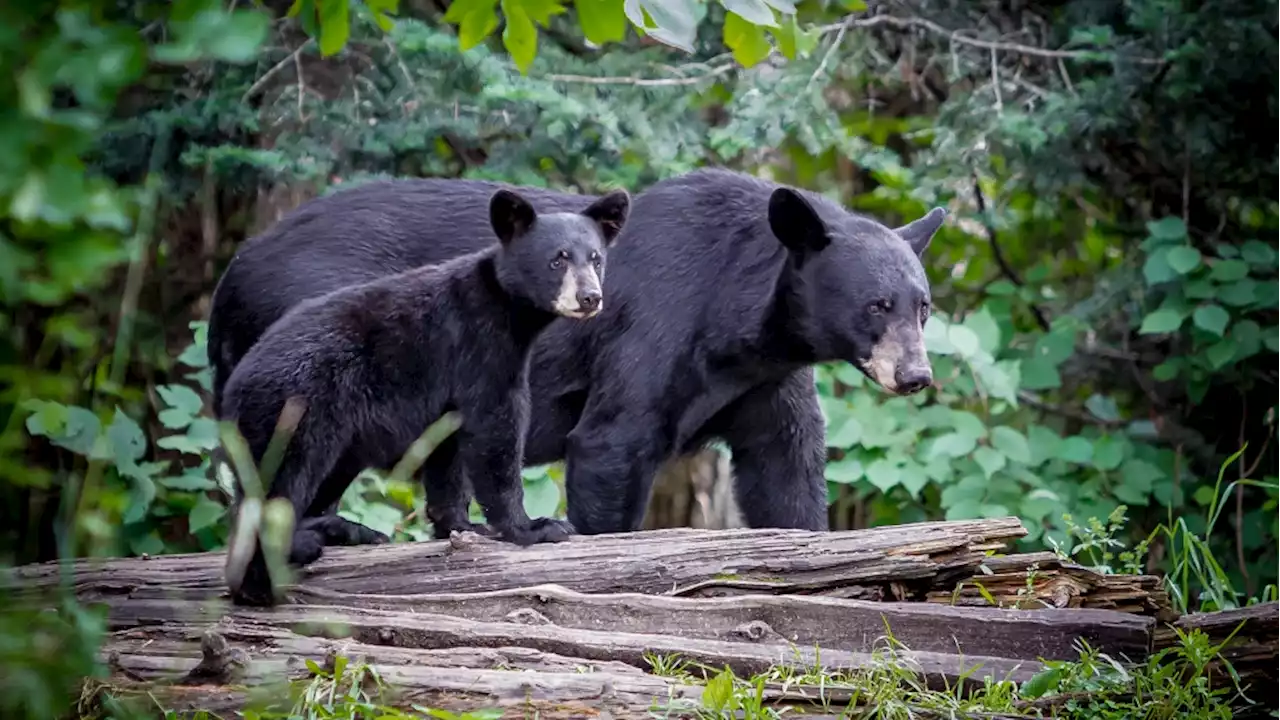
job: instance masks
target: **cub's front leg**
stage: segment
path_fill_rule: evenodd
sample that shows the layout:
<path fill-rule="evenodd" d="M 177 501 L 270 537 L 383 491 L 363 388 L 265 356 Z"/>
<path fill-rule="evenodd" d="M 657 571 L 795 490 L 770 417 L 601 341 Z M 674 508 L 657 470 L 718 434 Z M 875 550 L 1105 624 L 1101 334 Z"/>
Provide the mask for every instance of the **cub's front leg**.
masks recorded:
<path fill-rule="evenodd" d="M 471 484 L 488 522 L 503 540 L 524 546 L 537 543 L 562 541 L 575 532 L 570 523 L 552 518 L 529 518 L 524 508 L 521 469 L 525 434 L 528 426 L 529 404 L 527 391 L 516 390 L 486 397 L 472 407 L 463 409 L 464 424 L 458 433 L 458 459 Z"/>

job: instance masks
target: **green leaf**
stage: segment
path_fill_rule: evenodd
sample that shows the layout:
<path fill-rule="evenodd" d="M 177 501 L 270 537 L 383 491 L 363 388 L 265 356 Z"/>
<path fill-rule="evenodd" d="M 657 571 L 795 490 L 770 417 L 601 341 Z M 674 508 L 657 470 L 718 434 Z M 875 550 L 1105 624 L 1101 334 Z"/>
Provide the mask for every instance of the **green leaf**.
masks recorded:
<path fill-rule="evenodd" d="M 1119 420 L 1120 416 L 1118 407 L 1114 399 L 1110 397 L 1095 393 L 1088 398 L 1085 403 L 1085 408 L 1096 417 L 1107 422 L 1113 422 Z"/>
<path fill-rule="evenodd" d="M 1039 466 L 1051 458 L 1057 457 L 1062 439 L 1057 433 L 1050 429 L 1041 425 L 1032 425 L 1028 427 L 1027 438 L 1031 459 L 1027 464 L 1033 467 Z"/>
<path fill-rule="evenodd" d="M 980 348 L 994 356 L 1001 346 L 1001 329 L 987 307 L 983 306 L 979 311 L 968 316 L 962 325 L 972 331 L 977 338 Z"/>
<path fill-rule="evenodd" d="M 498 19 L 495 11 L 498 0 L 454 0 L 445 14 L 444 19 L 459 26 L 459 48 L 464 51 L 471 49 L 488 37 L 498 25 Z"/>
<path fill-rule="evenodd" d="M 1220 289 L 1218 298 L 1220 302 L 1233 307 L 1242 307 L 1252 304 L 1256 298 L 1256 282 L 1250 279 L 1244 279 L 1227 285 Z"/>
<path fill-rule="evenodd" d="M 1196 327 L 1220 337 L 1224 334 L 1230 319 L 1229 313 L 1219 305 L 1210 303 L 1197 308 L 1193 315 L 1193 321 Z"/>
<path fill-rule="evenodd" d="M 557 513 L 561 498 L 560 487 L 549 479 L 524 484 L 524 507 L 527 513 L 531 518 L 546 517 L 554 517 Z"/>
<path fill-rule="evenodd" d="M 770 29 L 780 52 L 789 60 L 794 60 L 798 57 L 806 56 L 816 47 L 818 36 L 817 32 L 801 30 L 794 15 L 788 15 L 783 21 L 778 29 Z"/>
<path fill-rule="evenodd" d="M 148 477 L 139 473 L 130 473 L 131 491 L 126 511 L 122 514 L 121 521 L 124 525 L 138 522 L 144 519 L 153 502 L 156 495 L 155 482 Z"/>
<path fill-rule="evenodd" d="M 989 447 L 982 446 L 976 449 L 973 454 L 973 458 L 982 470 L 985 476 L 989 479 L 997 472 L 1005 467 L 1007 463 L 1005 455 Z"/>
<path fill-rule="evenodd" d="M 502 37 L 504 45 L 522 75 L 526 75 L 536 55 L 537 47 L 537 31 L 531 18 L 520 4 L 520 0 L 500 0 L 506 22 Z"/>
<path fill-rule="evenodd" d="M 744 67 L 752 67 L 767 57 L 772 49 L 765 35 L 764 29 L 751 23 L 735 13 L 730 12 L 726 16 L 723 31 L 724 42 L 733 52 L 733 56 L 738 63 Z"/>
<path fill-rule="evenodd" d="M 908 464 L 900 470 L 899 477 L 899 483 L 903 488 L 907 490 L 911 497 L 918 500 L 921 492 L 928 483 L 930 478 L 924 468 L 913 462 Z"/>
<path fill-rule="evenodd" d="M 1168 262 L 1169 248 L 1161 247 L 1153 251 L 1147 258 L 1143 266 L 1143 274 L 1148 286 L 1155 286 L 1172 280 L 1178 276 Z"/>
<path fill-rule="evenodd" d="M 112 421 L 107 430 L 107 437 L 110 443 L 114 461 L 120 469 L 131 468 L 145 454 L 146 446 L 146 438 L 139 425 L 117 407 Z"/>
<path fill-rule="evenodd" d="M 773 11 L 763 0 L 720 0 L 725 9 L 754 25 L 769 27 L 778 27 Z M 794 5 L 791 10 L 794 12 Z"/>
<path fill-rule="evenodd" d="M 1186 226 L 1180 218 L 1169 216 L 1156 221 L 1147 222 L 1147 229 L 1151 236 L 1160 240 L 1169 241 L 1178 241 L 1184 239 L 1187 234 Z"/>
<path fill-rule="evenodd" d="M 865 474 L 866 479 L 883 493 L 887 494 L 890 490 L 898 484 L 899 476 L 898 468 L 891 462 L 882 458 L 874 461 L 866 467 Z"/>
<path fill-rule="evenodd" d="M 1171 248 L 1168 253 L 1167 261 L 1171 269 L 1180 275 L 1185 275 L 1199 266 L 1203 260 L 1200 251 L 1192 247 L 1183 245 Z"/>
<path fill-rule="evenodd" d="M 159 484 L 170 490 L 192 492 L 216 489 L 217 485 L 202 473 L 197 471 L 190 471 L 180 476 L 166 477 L 158 479 Z"/>
<path fill-rule="evenodd" d="M 1277 266 L 1277 255 L 1275 249 L 1262 242 L 1255 240 L 1251 240 L 1244 243 L 1240 248 L 1242 258 L 1250 264 L 1268 270 L 1275 270 Z"/>
<path fill-rule="evenodd" d="M 1175 332 L 1180 328 L 1184 318 L 1182 313 L 1172 308 L 1161 308 L 1145 316 L 1139 331 L 1140 334 L 1162 334 Z"/>
<path fill-rule="evenodd" d="M 337 53 L 345 46 L 350 34 L 350 13 L 347 0 L 320 0 L 320 27 L 319 48 L 323 57 L 328 57 Z"/>
<path fill-rule="evenodd" d="M 924 327 L 923 332 L 926 349 L 929 353 L 946 356 L 955 353 L 955 349 L 948 338 L 948 325 L 941 319 L 936 317 L 930 319 Z"/>
<path fill-rule="evenodd" d="M 1219 341 L 1207 349 L 1205 353 L 1207 359 L 1214 370 L 1218 370 L 1224 367 L 1232 361 L 1239 349 L 1237 341 L 1233 338 L 1226 338 Z"/>
<path fill-rule="evenodd" d="M 1064 672 L 1064 667 L 1049 667 L 1039 672 L 1021 686 L 1021 697 L 1027 700 L 1033 700 L 1057 690 Z"/>
<path fill-rule="evenodd" d="M 970 412 L 961 410 L 951 410 L 949 414 L 950 425 L 954 431 L 978 440 L 986 437 L 988 432 L 986 425 L 977 416 Z"/>
<path fill-rule="evenodd" d="M 1075 350 L 1076 337 L 1078 333 L 1077 328 L 1072 325 L 1055 323 L 1051 330 L 1037 338 L 1033 348 L 1032 357 L 1048 360 L 1055 367 L 1071 357 Z"/>
<path fill-rule="evenodd" d="M 581 26 L 587 39 L 598 46 L 602 46 L 610 42 L 622 42 L 626 36 L 626 19 L 621 3 L 611 0 L 575 0 L 575 6 Z"/>
<path fill-rule="evenodd" d="M 976 440 L 971 436 L 957 432 L 953 432 L 937 437 L 934 441 L 930 453 L 930 457 L 938 457 L 942 456 L 954 458 L 966 456 L 976 448 Z"/>
<path fill-rule="evenodd" d="M 1184 287 L 1184 292 L 1188 298 L 1195 299 L 1212 299 L 1217 293 L 1217 287 L 1210 280 L 1199 279 L 1187 283 Z"/>
<path fill-rule="evenodd" d="M 946 520 L 953 520 L 976 519 L 983 517 L 983 507 L 979 500 L 971 499 L 964 499 L 948 507 L 944 516 Z"/>
<path fill-rule="evenodd" d="M 857 444 L 860 440 L 862 436 L 862 428 L 861 424 L 856 417 L 849 415 L 837 431 L 829 435 L 826 442 L 827 447 L 844 448 L 848 448 Z"/>
<path fill-rule="evenodd" d="M 236 64 L 246 64 L 256 59 L 260 48 L 267 38 L 271 19 L 263 12 L 247 10 L 237 10 L 228 17 L 219 31 L 212 34 L 206 41 L 206 50 L 212 58 Z"/>
<path fill-rule="evenodd" d="M 1124 458 L 1127 444 L 1110 436 L 1104 436 L 1093 442 L 1093 456 L 1092 461 L 1095 467 L 1104 471 L 1109 471 L 1119 467 Z"/>
<path fill-rule="evenodd" d="M 828 481 L 843 484 L 849 484 L 855 482 L 863 477 L 864 471 L 862 463 L 857 459 L 847 457 L 838 461 L 830 462 L 826 465 L 825 476 Z"/>
<path fill-rule="evenodd" d="M 157 386 L 156 391 L 170 408 L 180 410 L 191 416 L 199 414 L 203 408 L 203 401 L 199 395 L 188 386 L 174 384 Z"/>
<path fill-rule="evenodd" d="M 1026 390 L 1047 390 L 1061 388 L 1061 378 L 1055 364 L 1044 358 L 1035 357 L 1021 361 L 1020 370 L 1022 385 Z"/>
<path fill-rule="evenodd" d="M 624 0 L 624 13 L 639 28 L 643 28 L 647 35 L 664 43 L 688 52 L 694 52 L 693 43 L 696 36 L 696 18 L 693 0 Z M 653 20 L 654 26 L 645 26 L 644 11 Z"/>
<path fill-rule="evenodd" d="M 193 534 L 212 526 L 224 516 L 226 509 L 223 505 L 202 494 L 199 499 L 191 509 L 188 516 L 188 531 Z"/>
<path fill-rule="evenodd" d="M 947 337 L 951 344 L 962 357 L 973 357 L 981 348 L 981 343 L 976 333 L 966 326 L 959 324 L 953 324 L 948 329 Z"/>
<path fill-rule="evenodd" d="M 991 445 L 1014 462 L 1022 464 L 1030 464 L 1032 460 L 1030 448 L 1026 437 L 1015 429 L 1005 426 L 999 426 L 991 429 Z"/>
<path fill-rule="evenodd" d="M 1217 260 L 1212 266 L 1209 277 L 1216 282 L 1224 284 L 1237 282 L 1249 276 L 1249 265 L 1245 261 L 1234 259 Z"/>
<path fill-rule="evenodd" d="M 1019 513 L 1020 515 L 1031 520 L 1034 525 L 1049 517 L 1058 515 L 1061 511 L 1063 500 L 1053 492 L 1043 488 L 1038 488 L 1021 499 Z"/>
<path fill-rule="evenodd" d="M 1153 368 L 1152 375 L 1155 380 L 1162 382 L 1166 382 L 1172 380 L 1178 376 L 1179 370 L 1179 363 L 1172 360 L 1166 360 Z"/>
<path fill-rule="evenodd" d="M 1130 458 L 1123 463 L 1120 473 L 1123 484 L 1134 488 L 1144 494 L 1149 493 L 1154 487 L 1155 482 L 1164 478 L 1166 474 L 1152 463 L 1138 458 Z"/>
<path fill-rule="evenodd" d="M 1058 457 L 1065 461 L 1080 464 L 1088 464 L 1092 460 L 1093 446 L 1089 440 L 1080 436 L 1071 436 L 1063 440 L 1058 449 Z"/>

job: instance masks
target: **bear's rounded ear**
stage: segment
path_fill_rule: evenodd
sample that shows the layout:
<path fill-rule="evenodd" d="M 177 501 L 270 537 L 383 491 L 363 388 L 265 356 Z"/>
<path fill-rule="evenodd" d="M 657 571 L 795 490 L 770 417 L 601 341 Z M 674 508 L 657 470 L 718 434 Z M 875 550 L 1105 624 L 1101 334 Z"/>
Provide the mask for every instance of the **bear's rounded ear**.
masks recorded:
<path fill-rule="evenodd" d="M 537 215 L 531 204 L 516 192 L 506 189 L 498 189 L 491 198 L 489 207 L 491 226 L 503 245 L 509 244 L 512 240 L 525 234 L 534 223 Z"/>
<path fill-rule="evenodd" d="M 935 207 L 922 217 L 904 226 L 895 229 L 896 233 L 905 240 L 918 257 L 922 256 L 948 213 L 943 207 Z"/>
<path fill-rule="evenodd" d="M 602 235 L 605 246 L 611 246 L 620 233 L 628 218 L 630 206 L 630 195 L 624 190 L 615 190 L 596 201 L 580 213 L 593 221 L 598 227 Z"/>
<path fill-rule="evenodd" d="M 769 225 L 773 233 L 783 245 L 800 259 L 809 254 L 819 252 L 830 244 L 830 237 L 826 226 L 812 206 L 801 194 L 790 188 L 780 187 L 773 191 L 769 201 L 768 214 Z"/>

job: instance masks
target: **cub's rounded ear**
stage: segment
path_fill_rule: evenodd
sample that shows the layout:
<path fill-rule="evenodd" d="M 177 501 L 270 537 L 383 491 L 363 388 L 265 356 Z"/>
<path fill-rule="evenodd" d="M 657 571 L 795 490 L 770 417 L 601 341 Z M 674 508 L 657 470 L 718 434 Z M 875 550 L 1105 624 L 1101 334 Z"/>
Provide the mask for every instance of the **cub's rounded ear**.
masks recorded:
<path fill-rule="evenodd" d="M 906 241 L 917 256 L 922 256 L 947 215 L 947 211 L 941 207 L 935 207 L 922 217 L 904 226 L 895 229 L 896 233 Z"/>
<path fill-rule="evenodd" d="M 506 245 L 516 238 L 525 234 L 536 220 L 536 212 L 530 203 L 514 191 L 506 189 L 499 189 L 492 195 L 489 207 L 491 225 L 501 243 Z"/>
<path fill-rule="evenodd" d="M 769 201 L 768 212 L 768 219 L 771 230 L 782 244 L 801 261 L 808 255 L 821 251 L 830 244 L 830 238 L 825 224 L 812 206 L 801 194 L 790 188 L 780 187 L 773 191 Z"/>
<path fill-rule="evenodd" d="M 621 232 L 629 215 L 630 203 L 630 197 L 626 190 L 615 190 L 596 201 L 580 213 L 590 219 L 597 225 L 602 235 L 606 247 L 611 246 Z"/>

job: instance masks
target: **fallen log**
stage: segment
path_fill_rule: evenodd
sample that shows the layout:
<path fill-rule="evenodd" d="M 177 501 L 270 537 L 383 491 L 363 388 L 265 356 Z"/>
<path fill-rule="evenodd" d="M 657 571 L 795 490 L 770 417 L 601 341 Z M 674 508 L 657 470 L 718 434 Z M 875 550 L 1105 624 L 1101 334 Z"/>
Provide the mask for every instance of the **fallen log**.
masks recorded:
<path fill-rule="evenodd" d="M 1172 648 L 1179 644 L 1179 631 L 1186 632 L 1197 629 L 1203 631 L 1214 645 L 1225 644 L 1221 652 L 1240 678 L 1241 684 L 1251 698 L 1269 708 L 1280 707 L 1277 689 L 1280 685 L 1277 660 L 1280 650 L 1280 603 L 1273 602 L 1209 613 L 1195 613 L 1183 616 L 1171 624 L 1162 624 L 1156 628 L 1153 640 L 1154 650 Z M 1219 683 L 1226 680 L 1226 669 L 1216 661 L 1212 670 Z"/>
<path fill-rule="evenodd" d="M 707 530 L 675 529 L 571 538 L 568 542 L 522 548 L 469 533 L 457 534 L 449 540 L 326 550 L 326 556 L 299 575 L 297 585 L 346 593 L 397 595 L 499 590 L 551 583 L 581 592 L 600 593 L 632 592 L 686 596 L 711 596 L 738 593 L 806 593 L 876 600 L 921 598 L 939 578 L 972 572 L 990 552 L 1027 533 L 1017 517 L 984 520 L 926 523 L 832 533 L 768 529 Z M 67 573 L 79 598 L 90 600 L 154 588 L 174 590 L 184 599 L 213 598 L 224 595 L 223 552 L 145 558 L 77 560 L 63 571 L 54 562 L 17 568 L 16 577 L 23 594 L 37 596 L 58 586 L 61 572 Z"/>
<path fill-rule="evenodd" d="M 989 595 L 1002 607 L 1019 608 L 1087 608 L 1111 610 L 1148 616 L 1163 622 L 1173 622 L 1177 617 L 1160 578 L 1146 575 L 1105 575 L 1076 564 L 1065 562 L 1053 553 L 1041 552 L 987 558 L 975 571 L 961 578 L 950 578 L 935 585 L 926 598 L 929 602 L 974 607 L 991 606 Z"/>

